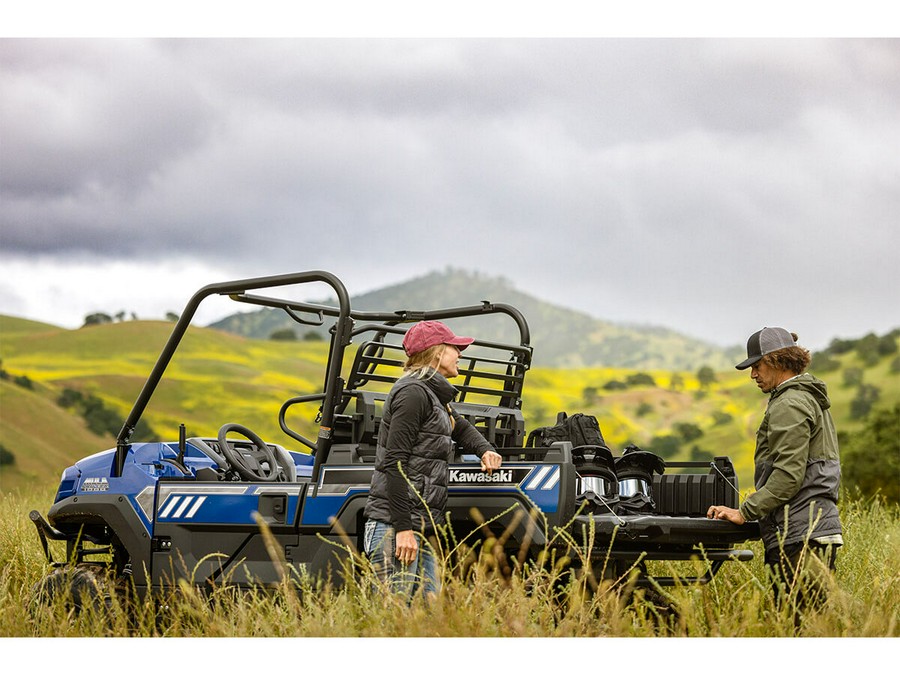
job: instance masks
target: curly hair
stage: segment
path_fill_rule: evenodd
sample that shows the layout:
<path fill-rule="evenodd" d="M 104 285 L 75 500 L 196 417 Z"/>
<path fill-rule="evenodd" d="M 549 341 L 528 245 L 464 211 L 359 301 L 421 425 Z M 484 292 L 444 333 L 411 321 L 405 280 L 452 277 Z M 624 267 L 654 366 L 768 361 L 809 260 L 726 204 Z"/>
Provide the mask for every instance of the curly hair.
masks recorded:
<path fill-rule="evenodd" d="M 809 350 L 797 345 L 773 351 L 767 354 L 762 357 L 761 361 L 770 367 L 779 370 L 785 370 L 796 374 L 800 374 L 806 370 L 810 364 L 811 358 Z M 798 336 L 794 333 L 790 334 L 796 343 Z"/>

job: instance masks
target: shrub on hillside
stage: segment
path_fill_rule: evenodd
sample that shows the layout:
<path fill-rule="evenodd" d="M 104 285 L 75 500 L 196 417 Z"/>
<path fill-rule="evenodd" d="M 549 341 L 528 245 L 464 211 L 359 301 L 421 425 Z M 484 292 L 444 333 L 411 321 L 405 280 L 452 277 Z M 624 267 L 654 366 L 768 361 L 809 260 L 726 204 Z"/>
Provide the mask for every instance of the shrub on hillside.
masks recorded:
<path fill-rule="evenodd" d="M 108 435 L 117 436 L 122 427 L 123 420 L 120 414 L 105 405 L 102 399 L 92 394 L 85 394 L 75 389 L 65 388 L 56 400 L 57 404 L 61 407 L 77 411 L 85 421 L 89 429 L 97 435 Z M 146 441 L 153 440 L 156 434 L 145 420 L 140 420 L 136 426 L 131 441 Z"/>
<path fill-rule="evenodd" d="M 635 412 L 635 415 L 640 418 L 652 413 L 654 409 L 652 405 L 645 401 L 640 403 Z"/>
<path fill-rule="evenodd" d="M 283 329 L 277 329 L 270 334 L 269 339 L 275 341 L 297 341 L 297 336 L 293 329 L 289 328 L 285 328 Z"/>
<path fill-rule="evenodd" d="M 864 375 L 864 370 L 856 367 L 848 367 L 843 372 L 843 385 L 846 387 L 858 386 L 862 383 Z"/>
<path fill-rule="evenodd" d="M 692 423 L 682 422 L 674 424 L 674 429 L 683 441 L 687 442 L 698 439 L 703 436 L 703 430 L 697 425 Z"/>
<path fill-rule="evenodd" d="M 83 327 L 95 325 L 108 324 L 113 322 L 112 316 L 103 312 L 96 312 L 91 314 L 86 315 L 84 319 Z"/>
<path fill-rule="evenodd" d="M 810 371 L 818 373 L 825 373 L 837 371 L 841 366 L 841 362 L 831 356 L 826 352 L 818 352 L 813 355 L 809 368 Z"/>
<path fill-rule="evenodd" d="M 852 419 L 861 419 L 868 415 L 873 406 L 878 400 L 880 396 L 880 389 L 873 385 L 861 384 L 858 389 L 856 395 L 850 405 L 850 414 Z"/>
<path fill-rule="evenodd" d="M 19 375 L 14 378 L 13 381 L 15 384 L 26 389 L 33 390 L 33 383 L 27 375 Z"/>
<path fill-rule="evenodd" d="M 68 409 L 80 404 L 83 399 L 83 395 L 80 391 L 69 388 L 65 388 L 59 396 L 56 401 L 59 406 Z"/>
<path fill-rule="evenodd" d="M 15 463 L 15 457 L 12 452 L 7 449 L 0 443 L 0 466 L 11 465 Z"/>
<path fill-rule="evenodd" d="M 900 404 L 894 404 L 893 408 L 881 408 L 872 412 L 862 430 L 852 435 L 841 434 L 841 456 L 842 480 L 846 487 L 858 489 L 864 496 L 871 496 L 879 492 L 891 502 L 900 503 Z"/>
<path fill-rule="evenodd" d="M 666 434 L 655 436 L 651 441 L 646 449 L 664 458 L 673 457 L 679 451 L 682 440 L 678 437 L 671 434 Z"/>
<path fill-rule="evenodd" d="M 626 383 L 629 386 L 642 386 L 640 385 L 656 386 L 656 383 L 654 379 L 650 374 L 642 373 L 635 373 L 627 376 Z"/>
<path fill-rule="evenodd" d="M 885 356 L 895 354 L 899 351 L 896 336 L 892 334 L 888 334 L 879 338 L 877 349 L 878 353 L 882 356 Z"/>
<path fill-rule="evenodd" d="M 701 449 L 698 445 L 693 445 L 690 452 L 690 461 L 702 462 L 711 461 L 715 458 L 713 452 Z"/>
<path fill-rule="evenodd" d="M 716 376 L 714 371 L 709 365 L 704 365 L 697 371 L 697 378 L 701 388 L 706 388 L 716 381 Z"/>
<path fill-rule="evenodd" d="M 10 381 L 19 386 L 28 389 L 33 389 L 33 383 L 27 375 L 14 376 L 0 366 L 0 379 Z M 2 364 L 1 360 L 0 364 Z"/>
<path fill-rule="evenodd" d="M 716 426 L 722 426 L 728 424 L 733 421 L 733 416 L 729 413 L 725 411 L 714 411 L 712 414 L 715 427 Z"/>
<path fill-rule="evenodd" d="M 856 341 L 836 338 L 831 341 L 831 342 L 828 348 L 828 352 L 838 355 L 848 353 L 854 349 Z"/>

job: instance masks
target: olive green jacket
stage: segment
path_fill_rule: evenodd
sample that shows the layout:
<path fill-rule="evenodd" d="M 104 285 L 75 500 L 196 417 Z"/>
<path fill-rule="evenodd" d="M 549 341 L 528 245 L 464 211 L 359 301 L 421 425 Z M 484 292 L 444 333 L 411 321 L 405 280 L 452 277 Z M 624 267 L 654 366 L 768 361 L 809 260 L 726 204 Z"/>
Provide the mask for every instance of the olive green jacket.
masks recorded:
<path fill-rule="evenodd" d="M 746 520 L 758 520 L 766 549 L 777 548 L 780 544 L 792 544 L 842 532 L 837 506 L 840 481 L 839 448 L 825 383 L 806 372 L 781 384 L 772 391 L 764 418 L 758 430 L 755 455 L 755 491 L 740 506 L 740 512 Z"/>

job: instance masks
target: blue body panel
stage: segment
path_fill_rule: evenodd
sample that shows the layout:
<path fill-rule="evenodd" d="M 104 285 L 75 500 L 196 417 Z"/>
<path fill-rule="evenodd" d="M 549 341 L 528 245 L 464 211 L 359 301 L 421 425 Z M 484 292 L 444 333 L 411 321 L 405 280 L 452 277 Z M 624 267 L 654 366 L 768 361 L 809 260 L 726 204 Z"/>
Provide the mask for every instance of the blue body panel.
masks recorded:
<path fill-rule="evenodd" d="M 559 464 L 512 463 L 504 463 L 503 468 L 490 475 L 481 471 L 478 464 L 454 464 L 450 466 L 448 500 L 452 502 L 455 497 L 488 493 L 493 496 L 507 496 L 520 499 L 523 495 L 544 513 L 556 513 L 559 507 L 561 469 Z M 331 518 L 337 515 L 345 504 L 352 499 L 368 493 L 373 467 L 352 466 L 324 466 L 318 483 L 315 496 L 308 495 L 303 506 L 301 525 L 311 527 L 330 525 Z"/>
<path fill-rule="evenodd" d="M 294 514 L 289 522 L 294 522 L 299 506 L 300 488 L 295 484 L 228 482 L 211 483 L 195 482 L 193 477 L 200 468 L 215 468 L 216 463 L 191 444 L 186 445 L 183 463 L 192 475 L 186 478 L 181 470 L 166 460 L 174 460 L 178 454 L 178 443 L 134 443 L 128 452 L 121 477 L 113 477 L 114 448 L 82 459 L 64 471 L 54 503 L 83 494 L 122 495 L 130 501 L 148 532 L 153 533 L 154 514 L 162 522 L 185 521 L 230 524 L 256 524 L 254 513 L 258 507 L 260 492 L 271 491 L 288 494 L 288 513 Z M 313 457 L 302 453 L 290 452 L 295 464 L 299 480 L 308 479 L 312 474 Z"/>

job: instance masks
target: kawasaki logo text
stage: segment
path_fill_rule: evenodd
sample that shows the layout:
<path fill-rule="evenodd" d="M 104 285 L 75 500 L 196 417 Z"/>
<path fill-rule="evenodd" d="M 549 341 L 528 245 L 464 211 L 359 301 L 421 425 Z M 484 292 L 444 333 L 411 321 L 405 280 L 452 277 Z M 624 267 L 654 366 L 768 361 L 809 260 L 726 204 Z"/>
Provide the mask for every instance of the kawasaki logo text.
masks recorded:
<path fill-rule="evenodd" d="M 491 474 L 477 470 L 450 469 L 449 483 L 508 483 L 513 482 L 513 472 L 510 470 L 499 470 L 495 471 Z"/>

